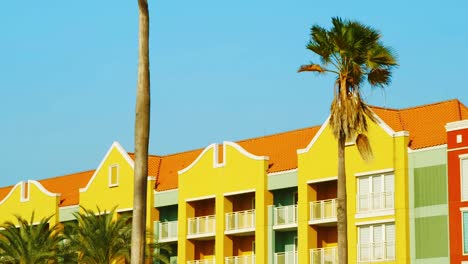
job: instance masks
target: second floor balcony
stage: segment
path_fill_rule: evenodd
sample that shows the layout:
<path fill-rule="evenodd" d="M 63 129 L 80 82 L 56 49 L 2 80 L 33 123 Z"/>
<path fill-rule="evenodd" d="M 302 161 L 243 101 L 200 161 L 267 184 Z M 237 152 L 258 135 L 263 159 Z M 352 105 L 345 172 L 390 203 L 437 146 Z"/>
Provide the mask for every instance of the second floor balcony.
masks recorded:
<path fill-rule="evenodd" d="M 178 235 L 178 221 L 169 221 L 167 222 L 159 222 L 157 223 L 158 237 L 158 242 L 163 243 L 168 242 L 172 242 L 177 241 Z"/>
<path fill-rule="evenodd" d="M 326 200 L 323 200 L 310 202 L 310 219 L 309 224 L 325 224 L 336 223 L 337 219 L 337 204 L 336 199 L 330 199 Z"/>
<path fill-rule="evenodd" d="M 234 212 L 226 213 L 226 225 L 225 232 L 226 234 L 247 233 L 251 233 L 255 231 L 255 210 L 253 209 L 251 210 L 240 211 Z"/>
<path fill-rule="evenodd" d="M 253 254 L 249 255 L 235 256 L 225 258 L 225 264 L 255 264 L 255 255 Z"/>
<path fill-rule="evenodd" d="M 214 214 L 209 216 L 205 216 L 190 218 L 188 220 L 188 232 L 187 237 L 190 239 L 199 239 L 213 237 L 215 236 L 215 232 L 216 222 Z"/>
<path fill-rule="evenodd" d="M 337 247 L 328 247 L 324 248 L 319 248 L 311 249 L 310 252 L 310 263 L 313 264 L 337 264 L 338 262 L 338 254 Z"/>
<path fill-rule="evenodd" d="M 298 205 L 291 205 L 287 206 L 282 206 L 274 208 L 274 221 L 273 225 L 274 225 L 273 229 L 293 229 L 297 228 L 298 211 L 297 206 Z"/>
<path fill-rule="evenodd" d="M 297 251 L 288 251 L 290 252 L 285 252 L 275 253 L 274 256 L 274 264 L 297 264 L 298 262 L 298 255 Z"/>

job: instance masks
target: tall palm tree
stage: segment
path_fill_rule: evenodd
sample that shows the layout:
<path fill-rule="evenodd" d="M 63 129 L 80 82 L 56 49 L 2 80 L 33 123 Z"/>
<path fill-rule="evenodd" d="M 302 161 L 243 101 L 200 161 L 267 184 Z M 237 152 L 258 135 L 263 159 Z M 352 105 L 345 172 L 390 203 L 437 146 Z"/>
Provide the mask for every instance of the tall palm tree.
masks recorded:
<path fill-rule="evenodd" d="M 50 227 L 49 222 L 52 216 L 43 218 L 36 224 L 34 221 L 34 214 L 33 212 L 31 218 L 29 221 L 20 216 L 16 216 L 16 219 L 19 226 L 15 223 L 8 221 L 1 225 L 0 240 L 0 263 L 11 264 L 44 264 L 56 261 L 56 254 L 58 247 L 58 245 L 62 238 L 59 234 L 59 229 L 57 225 Z"/>
<path fill-rule="evenodd" d="M 338 177 L 337 190 L 338 252 L 339 264 L 348 263 L 347 252 L 347 219 L 346 196 L 345 142 L 356 140 L 356 144 L 363 159 L 368 161 L 373 155 L 366 135 L 367 129 L 367 118 L 374 120 L 371 111 L 361 97 L 361 88 L 366 80 L 373 87 L 384 87 L 390 83 L 392 70 L 397 64 L 396 57 L 391 49 L 383 45 L 380 39 L 381 35 L 377 30 L 355 21 L 345 20 L 338 18 L 332 18 L 332 28 L 328 30 L 317 25 L 311 27 L 311 39 L 306 48 L 319 56 L 321 64 L 312 63 L 300 67 L 299 72 L 307 71 L 321 73 L 332 73 L 336 75 L 334 87 L 334 97 L 331 104 L 329 124 L 338 143 Z"/>
<path fill-rule="evenodd" d="M 135 155 L 134 178 L 134 199 L 132 227 L 133 225 L 131 244 L 131 263 L 136 264 L 144 263 L 145 255 L 146 213 L 147 193 L 148 159 L 149 130 L 150 124 L 150 86 L 149 63 L 149 19 L 148 4 L 147 0 L 138 0 L 139 12 L 139 41 L 138 72 L 136 106 L 135 131 Z"/>
<path fill-rule="evenodd" d="M 108 212 L 102 212 L 98 207 L 97 212 L 88 209 L 82 208 L 83 212 L 75 213 L 74 215 L 77 221 L 71 224 L 70 228 L 64 230 L 64 234 L 71 248 L 75 249 L 78 254 L 79 262 L 90 264 L 109 264 L 118 261 L 128 260 L 130 249 L 130 236 L 131 228 L 128 222 L 128 216 L 123 216 L 115 217 L 115 208 Z"/>

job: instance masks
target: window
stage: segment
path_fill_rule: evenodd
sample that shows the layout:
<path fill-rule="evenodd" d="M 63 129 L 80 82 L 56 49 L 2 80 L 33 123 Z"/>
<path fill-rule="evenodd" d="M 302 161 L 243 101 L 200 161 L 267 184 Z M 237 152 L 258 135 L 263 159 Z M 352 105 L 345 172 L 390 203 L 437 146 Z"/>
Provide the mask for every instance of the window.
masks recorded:
<path fill-rule="evenodd" d="M 468 254 L 468 211 L 463 211 L 465 212 L 462 212 L 462 231 L 463 245 L 463 253 L 464 255 Z"/>
<path fill-rule="evenodd" d="M 112 164 L 109 168 L 109 186 L 111 187 L 118 186 L 119 176 L 119 168 L 117 164 L 113 165 Z"/>
<path fill-rule="evenodd" d="M 463 156 L 463 158 L 460 158 L 460 168 L 461 182 L 462 188 L 461 186 L 462 196 L 462 201 L 468 201 L 468 157 Z"/>
<path fill-rule="evenodd" d="M 358 227 L 358 262 L 384 261 L 389 261 L 395 259 L 395 227 L 394 223 L 387 223 L 383 224 L 370 225 Z"/>
<path fill-rule="evenodd" d="M 373 211 L 377 210 L 394 209 L 394 178 L 393 174 L 384 174 L 382 175 L 363 176 L 358 178 L 358 185 L 357 210 L 359 213 Z"/>

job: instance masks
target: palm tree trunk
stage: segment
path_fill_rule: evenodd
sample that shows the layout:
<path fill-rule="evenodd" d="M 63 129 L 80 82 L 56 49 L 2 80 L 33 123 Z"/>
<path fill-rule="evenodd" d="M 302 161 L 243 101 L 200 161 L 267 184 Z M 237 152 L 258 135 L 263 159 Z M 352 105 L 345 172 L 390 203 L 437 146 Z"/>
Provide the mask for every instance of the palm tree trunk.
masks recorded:
<path fill-rule="evenodd" d="M 346 138 L 344 135 L 340 135 L 338 142 L 338 171 L 337 194 L 337 224 L 338 246 L 338 264 L 347 264 L 348 262 L 347 251 L 348 253 L 347 234 L 347 211 L 346 196 L 347 198 L 346 189 L 346 183 L 345 160 L 345 144 Z"/>
<path fill-rule="evenodd" d="M 148 154 L 150 115 L 150 87 L 149 64 L 149 17 L 147 0 L 138 0 L 139 12 L 139 44 L 137 89 L 135 127 L 135 155 L 134 178 L 134 198 L 132 228 L 131 259 L 131 264 L 140 264 L 144 263 L 145 253 L 146 217 L 146 203 L 148 167 Z"/>

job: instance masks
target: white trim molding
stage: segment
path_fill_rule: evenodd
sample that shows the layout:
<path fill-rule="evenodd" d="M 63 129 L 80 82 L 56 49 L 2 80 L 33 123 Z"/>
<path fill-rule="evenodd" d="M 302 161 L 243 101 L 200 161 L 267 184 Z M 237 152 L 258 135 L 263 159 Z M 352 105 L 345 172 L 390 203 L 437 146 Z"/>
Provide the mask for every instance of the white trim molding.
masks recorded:
<path fill-rule="evenodd" d="M 433 146 L 424 148 L 416 149 L 414 149 L 408 148 L 408 153 L 412 153 L 428 151 L 440 149 L 445 148 L 447 148 L 447 144 L 443 144 L 441 145 Z"/>
<path fill-rule="evenodd" d="M 296 168 L 294 169 L 292 169 L 283 171 L 268 173 L 268 176 L 273 176 L 285 174 L 296 172 L 298 172 L 298 169 Z"/>
<path fill-rule="evenodd" d="M 249 190 L 244 190 L 233 192 L 224 193 L 223 196 L 230 196 L 242 194 L 255 192 L 257 190 L 253 189 L 247 189 Z"/>
<path fill-rule="evenodd" d="M 119 186 L 120 174 L 120 169 L 119 164 L 116 163 L 114 164 L 109 165 L 108 170 L 108 187 L 115 187 Z M 116 181 L 117 182 L 113 183 L 112 178 L 112 172 L 113 168 L 116 168 Z"/>
<path fill-rule="evenodd" d="M 207 196 L 203 196 L 199 197 L 189 198 L 185 199 L 185 202 L 191 202 L 203 200 L 212 199 L 216 197 L 215 195 L 209 195 Z"/>
<path fill-rule="evenodd" d="M 372 171 L 368 171 L 356 173 L 354 175 L 355 177 L 368 176 L 380 174 L 390 173 L 395 171 L 394 168 L 388 168 L 379 170 Z"/>
<path fill-rule="evenodd" d="M 303 154 L 309 152 L 312 146 L 318 139 L 328 125 L 329 123 L 330 115 L 329 115 L 326 120 L 322 125 L 319 130 L 314 136 L 313 138 L 309 143 L 306 148 L 297 150 L 297 154 Z"/>
<path fill-rule="evenodd" d="M 465 120 L 458 121 L 447 123 L 445 126 L 447 132 L 452 131 L 464 129 L 467 129 L 468 127 L 468 120 L 465 119 Z"/>
<path fill-rule="evenodd" d="M 375 224 L 390 223 L 395 222 L 395 218 L 390 218 L 388 219 L 384 219 L 368 221 L 358 222 L 355 223 L 356 226 L 371 225 Z"/>
<path fill-rule="evenodd" d="M 310 184 L 311 184 L 323 182 L 336 180 L 339 178 L 336 176 L 330 176 L 332 177 L 328 177 L 317 179 L 309 180 L 305 183 Z"/>

